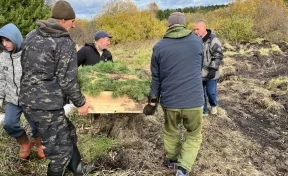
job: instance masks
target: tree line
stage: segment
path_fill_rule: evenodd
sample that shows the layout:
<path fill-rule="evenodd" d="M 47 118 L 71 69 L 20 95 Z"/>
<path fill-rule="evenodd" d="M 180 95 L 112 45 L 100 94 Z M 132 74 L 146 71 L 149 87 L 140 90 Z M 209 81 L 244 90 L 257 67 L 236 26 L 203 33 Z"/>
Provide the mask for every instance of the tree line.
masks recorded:
<path fill-rule="evenodd" d="M 92 41 L 94 33 L 100 28 L 114 35 L 113 42 L 117 43 L 124 42 L 138 41 L 162 37 L 167 28 L 167 19 L 170 14 L 175 11 L 179 11 L 185 13 L 187 24 L 187 28 L 192 30 L 194 21 L 205 20 L 209 28 L 213 29 L 219 37 L 229 41 L 249 41 L 261 37 L 271 41 L 288 40 L 288 24 L 286 18 L 288 15 L 288 10 L 287 6 L 288 0 L 234 0 L 230 3 L 226 5 L 217 5 L 193 7 L 188 7 L 172 9 L 159 10 L 157 3 L 150 3 L 146 9 L 139 10 L 136 5 L 132 0 L 110 0 L 102 7 L 101 12 L 96 15 L 92 20 L 80 19 L 76 19 L 76 28 L 72 30 L 71 35 L 75 42 L 81 44 Z M 48 19 L 50 16 L 51 7 L 58 0 L 0 0 L 0 27 L 8 23 L 13 23 L 18 26 L 24 37 L 29 32 L 36 28 L 36 21 L 40 19 Z"/>
<path fill-rule="evenodd" d="M 161 9 L 157 11 L 157 18 L 159 18 L 161 20 L 168 19 L 169 15 L 173 12 L 177 12 L 188 13 L 194 13 L 198 12 L 203 13 L 207 13 L 207 12 L 215 10 L 220 8 L 227 7 L 227 5 L 210 5 L 208 6 L 194 6 L 181 8 L 171 9 L 167 9 L 161 10 Z"/>

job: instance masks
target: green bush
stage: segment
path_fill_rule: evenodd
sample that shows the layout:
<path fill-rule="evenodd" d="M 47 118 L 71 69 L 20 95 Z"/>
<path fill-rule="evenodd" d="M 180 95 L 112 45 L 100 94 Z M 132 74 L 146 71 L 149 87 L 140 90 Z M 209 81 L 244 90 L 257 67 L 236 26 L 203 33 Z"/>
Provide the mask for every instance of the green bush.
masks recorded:
<path fill-rule="evenodd" d="M 249 41 L 252 39 L 253 31 L 252 29 L 253 25 L 253 21 L 251 20 L 252 19 L 234 16 L 231 18 L 227 18 L 223 20 L 222 21 L 222 25 L 217 29 L 215 29 L 221 38 L 224 38 L 230 41 L 240 42 L 241 41 Z"/>
<path fill-rule="evenodd" d="M 136 7 L 133 2 L 120 1 L 116 3 L 108 3 L 108 5 L 104 6 L 104 11 L 103 15 L 97 17 L 96 22 L 96 26 L 98 29 L 102 29 L 107 31 L 113 35 L 113 39 L 112 42 L 118 43 L 122 42 L 141 41 L 149 39 L 154 39 L 152 38 L 163 36 L 166 30 L 166 26 L 162 22 L 156 18 L 154 13 L 152 11 L 146 10 L 139 11 Z"/>

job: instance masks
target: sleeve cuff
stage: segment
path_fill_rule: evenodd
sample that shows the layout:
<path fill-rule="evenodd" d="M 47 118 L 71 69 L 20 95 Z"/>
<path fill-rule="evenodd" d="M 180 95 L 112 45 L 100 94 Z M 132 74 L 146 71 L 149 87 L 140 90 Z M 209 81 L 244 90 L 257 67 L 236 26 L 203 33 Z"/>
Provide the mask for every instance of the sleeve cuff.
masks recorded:
<path fill-rule="evenodd" d="M 76 101 L 78 102 L 76 103 L 73 102 L 74 106 L 76 106 L 78 109 L 78 107 L 82 107 L 86 102 L 85 96 L 83 94 L 82 97 L 80 101 Z"/>

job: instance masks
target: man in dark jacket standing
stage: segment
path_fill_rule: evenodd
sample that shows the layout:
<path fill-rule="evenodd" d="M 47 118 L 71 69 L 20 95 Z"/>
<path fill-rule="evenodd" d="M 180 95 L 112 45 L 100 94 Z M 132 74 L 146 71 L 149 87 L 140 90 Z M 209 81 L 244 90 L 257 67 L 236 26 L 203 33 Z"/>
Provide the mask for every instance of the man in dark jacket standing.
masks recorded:
<path fill-rule="evenodd" d="M 168 29 L 162 40 L 159 41 L 153 48 L 153 52 L 151 62 L 152 81 L 148 102 L 143 111 L 145 115 L 150 115 L 154 114 L 158 102 L 160 102 L 164 112 L 165 123 L 164 124 L 164 146 L 169 167 L 177 167 L 177 176 L 188 176 L 188 172 L 190 171 L 195 160 L 202 141 L 202 136 L 201 132 L 202 128 L 202 116 L 204 100 L 201 73 L 203 51 L 201 38 L 195 35 L 189 30 L 185 28 L 186 22 L 185 16 L 179 12 L 173 12 L 168 19 Z M 179 136 L 180 131 L 178 125 L 183 120 L 183 126 L 187 129 L 184 142 L 181 144 Z"/>
<path fill-rule="evenodd" d="M 112 35 L 110 35 L 106 32 L 102 30 L 95 32 L 95 42 L 93 43 L 84 44 L 86 45 L 80 49 L 77 53 L 78 62 L 78 66 L 83 65 L 81 66 L 90 65 L 94 65 L 102 61 L 106 62 L 109 61 L 113 62 L 112 55 L 110 51 L 108 49 L 110 45 L 110 40 L 112 37 Z"/>
<path fill-rule="evenodd" d="M 81 176 L 93 167 L 82 163 L 80 154 L 77 145 L 76 129 L 69 119 L 65 115 L 63 107 L 67 96 L 77 108 L 79 115 L 86 115 L 92 106 L 86 102 L 85 98 L 80 90 L 77 77 L 77 58 L 75 45 L 68 32 L 75 24 L 75 13 L 69 2 L 60 0 L 56 2 L 52 10 L 51 18 L 46 21 L 42 20 L 37 22 L 38 28 L 28 34 L 23 44 L 23 49 L 21 57 L 22 75 L 20 90 L 20 103 L 23 107 L 23 111 L 31 117 L 32 121 L 36 123 L 41 137 L 44 148 L 44 153 L 50 161 L 47 173 L 48 176 L 62 176 L 66 167 L 76 175 Z"/>
<path fill-rule="evenodd" d="M 203 87 L 208 98 L 211 108 L 210 113 L 213 114 L 217 114 L 217 107 L 218 103 L 217 94 L 217 83 L 220 76 L 219 69 L 220 64 L 223 58 L 223 54 L 222 50 L 221 43 L 214 33 L 210 29 L 206 29 L 206 25 L 204 21 L 200 20 L 194 24 L 194 30 L 195 34 L 202 38 L 203 42 L 203 45 L 204 55 L 202 73 L 203 83 Z M 206 97 L 205 95 L 205 100 L 203 113 L 204 115 L 208 115 L 209 111 L 207 104 Z"/>

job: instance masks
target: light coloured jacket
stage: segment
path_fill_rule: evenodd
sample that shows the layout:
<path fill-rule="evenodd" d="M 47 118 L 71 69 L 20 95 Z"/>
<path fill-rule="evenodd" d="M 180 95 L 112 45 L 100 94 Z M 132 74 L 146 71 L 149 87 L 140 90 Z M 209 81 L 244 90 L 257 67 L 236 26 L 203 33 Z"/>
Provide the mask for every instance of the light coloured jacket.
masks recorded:
<path fill-rule="evenodd" d="M 209 71 L 209 69 L 213 69 L 217 70 L 215 76 L 212 80 L 216 80 L 219 79 L 220 76 L 219 67 L 223 58 L 223 53 L 221 43 L 219 39 L 216 36 L 214 32 L 208 29 L 207 30 L 208 34 L 210 34 L 209 39 L 203 43 L 204 56 L 203 60 L 202 77 L 203 81 L 205 81 L 210 80 L 206 78 L 206 77 Z"/>
<path fill-rule="evenodd" d="M 3 50 L 3 51 L 0 55 L 0 101 L 1 105 L 4 98 L 6 102 L 14 104 L 18 106 L 19 106 L 20 81 L 22 73 L 21 62 L 20 63 L 21 53 L 21 45 L 23 41 L 23 39 L 21 33 L 17 27 L 13 24 L 11 24 L 11 23 L 4 26 L 0 29 L 0 38 L 4 37 L 8 39 L 13 42 L 14 46 L 14 50 L 12 52 L 8 52 L 4 47 L 1 41 L 0 46 Z"/>

